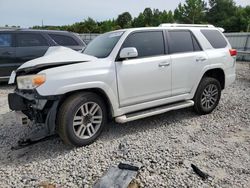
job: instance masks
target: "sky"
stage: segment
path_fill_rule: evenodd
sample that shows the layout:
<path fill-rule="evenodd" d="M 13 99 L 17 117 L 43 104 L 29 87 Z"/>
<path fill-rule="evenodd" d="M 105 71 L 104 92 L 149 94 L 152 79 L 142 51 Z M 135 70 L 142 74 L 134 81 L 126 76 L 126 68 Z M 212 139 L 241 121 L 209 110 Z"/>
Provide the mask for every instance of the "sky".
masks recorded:
<path fill-rule="evenodd" d="M 173 0 L 0 0 L 0 26 L 5 26 L 6 24 L 10 26 L 14 25 L 24 27 L 30 27 L 36 25 L 42 25 L 42 19 L 44 25 L 69 25 L 81 21 L 90 17 L 97 21 L 102 21 L 108 19 L 117 18 L 117 16 L 123 12 L 127 11 L 131 13 L 133 17 L 137 16 L 141 12 L 147 7 L 153 8 L 157 8 L 160 10 L 174 10 L 180 2 L 185 2 L 185 0 L 181 0 L 177 1 Z M 235 0 L 236 4 L 243 6 L 250 5 L 250 0 Z"/>

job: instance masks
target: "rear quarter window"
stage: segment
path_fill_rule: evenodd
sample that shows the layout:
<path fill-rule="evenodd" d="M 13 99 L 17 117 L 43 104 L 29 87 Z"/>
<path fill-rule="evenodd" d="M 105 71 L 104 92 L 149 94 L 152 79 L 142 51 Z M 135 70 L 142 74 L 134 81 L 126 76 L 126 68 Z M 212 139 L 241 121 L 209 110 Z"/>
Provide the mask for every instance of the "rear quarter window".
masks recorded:
<path fill-rule="evenodd" d="M 49 34 L 49 35 L 58 45 L 65 46 L 77 46 L 79 45 L 72 37 L 63 35 L 55 34 Z"/>
<path fill-rule="evenodd" d="M 217 49 L 219 48 L 223 48 L 227 46 L 227 42 L 219 31 L 215 30 L 201 30 L 201 32 L 206 38 L 212 46 L 212 47 Z"/>

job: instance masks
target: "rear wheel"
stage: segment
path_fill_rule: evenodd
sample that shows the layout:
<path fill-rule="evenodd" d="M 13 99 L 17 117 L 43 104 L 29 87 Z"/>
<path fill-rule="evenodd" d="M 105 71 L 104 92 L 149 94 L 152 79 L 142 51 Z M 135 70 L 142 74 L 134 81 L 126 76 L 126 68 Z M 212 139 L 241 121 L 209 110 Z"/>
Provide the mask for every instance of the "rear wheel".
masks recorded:
<path fill-rule="evenodd" d="M 106 107 L 101 98 L 97 95 L 93 93 L 87 92 L 85 93 L 80 93 L 70 96 L 62 105 L 58 113 L 57 120 L 57 129 L 60 136 L 66 144 L 78 146 L 84 146 L 92 143 L 100 134 L 103 128 L 106 123 L 107 118 L 106 114 Z"/>
<path fill-rule="evenodd" d="M 204 77 L 201 81 L 197 89 L 194 99 L 195 104 L 194 107 L 195 111 L 199 114 L 207 114 L 212 112 L 217 106 L 219 102 L 221 95 L 221 87 L 219 81 L 214 78 L 208 77 Z"/>

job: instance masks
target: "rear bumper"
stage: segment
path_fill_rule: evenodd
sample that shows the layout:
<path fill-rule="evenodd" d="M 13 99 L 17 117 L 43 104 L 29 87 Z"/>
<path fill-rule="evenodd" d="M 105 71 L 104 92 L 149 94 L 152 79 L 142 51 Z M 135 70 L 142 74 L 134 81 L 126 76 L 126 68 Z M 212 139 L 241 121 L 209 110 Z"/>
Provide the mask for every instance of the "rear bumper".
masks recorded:
<path fill-rule="evenodd" d="M 234 82 L 236 79 L 236 74 L 229 74 L 231 75 L 226 75 L 225 83 L 225 87 L 227 87 L 233 83 L 234 83 Z"/>

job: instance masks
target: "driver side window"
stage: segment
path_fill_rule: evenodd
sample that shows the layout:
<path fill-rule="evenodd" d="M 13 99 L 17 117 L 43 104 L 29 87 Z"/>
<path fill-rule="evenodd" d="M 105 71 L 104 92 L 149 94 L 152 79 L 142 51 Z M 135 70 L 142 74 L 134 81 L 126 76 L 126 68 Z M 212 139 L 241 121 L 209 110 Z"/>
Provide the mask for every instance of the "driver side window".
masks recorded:
<path fill-rule="evenodd" d="M 165 53 L 165 48 L 164 43 L 163 32 L 161 31 L 148 31 L 144 32 L 138 32 L 130 34 L 125 41 L 122 47 L 123 48 L 131 47 L 135 47 L 136 48 L 138 52 L 138 57 L 136 58 L 140 58 L 153 56 L 164 55 Z"/>

